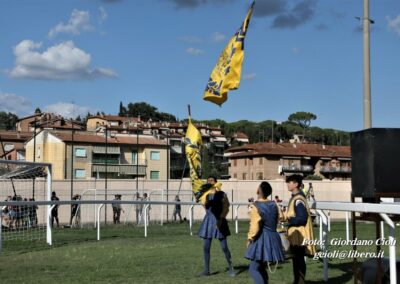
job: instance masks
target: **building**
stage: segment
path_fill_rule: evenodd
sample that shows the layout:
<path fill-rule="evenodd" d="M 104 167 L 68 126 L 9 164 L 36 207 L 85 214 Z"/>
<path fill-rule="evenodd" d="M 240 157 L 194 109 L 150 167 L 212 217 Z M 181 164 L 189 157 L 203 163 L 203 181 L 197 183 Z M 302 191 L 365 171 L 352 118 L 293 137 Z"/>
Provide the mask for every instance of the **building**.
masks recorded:
<path fill-rule="evenodd" d="M 15 160 L 25 161 L 25 152 L 24 143 L 33 136 L 33 133 L 26 132 L 8 131 L 2 131 L 0 134 L 0 159 Z M 4 151 L 2 150 L 4 146 Z"/>
<path fill-rule="evenodd" d="M 114 115 L 98 115 L 96 116 L 92 116 L 87 118 L 86 125 L 86 129 L 89 131 L 100 131 L 105 132 L 102 130 L 106 127 L 112 131 L 118 133 L 125 133 L 131 127 L 137 127 L 139 122 L 140 122 L 140 118 L 134 117 L 125 117 Z"/>
<path fill-rule="evenodd" d="M 297 173 L 306 176 L 314 175 L 324 179 L 334 179 L 345 180 L 351 178 L 351 152 L 349 146 L 336 146 L 315 144 L 287 143 L 257 143 L 231 148 L 226 151 L 225 155 L 229 160 L 229 175 L 233 178 L 241 180 L 281 179 L 283 175 Z"/>
<path fill-rule="evenodd" d="M 57 131 L 52 131 L 44 130 L 37 134 L 36 141 L 36 148 L 35 153 L 37 162 L 45 162 L 52 163 L 53 167 L 53 178 L 58 179 L 70 179 L 72 172 L 75 179 L 98 178 L 132 178 L 140 177 L 150 179 L 166 179 L 166 173 L 167 147 L 166 143 L 149 136 L 139 136 L 138 141 L 136 136 L 107 136 L 88 132 L 75 134 Z M 34 142 L 31 138 L 26 144 L 26 157 L 27 161 L 33 161 L 33 146 Z"/>
<path fill-rule="evenodd" d="M 230 139 L 229 143 L 231 147 L 236 146 L 240 146 L 249 144 L 249 139 L 247 135 L 245 133 L 241 132 L 235 132 Z"/>
<path fill-rule="evenodd" d="M 72 131 L 72 129 L 77 130 L 83 130 L 84 128 L 81 123 L 82 122 L 65 119 L 60 115 L 58 115 L 51 113 L 34 113 L 36 114 L 19 119 L 16 125 L 16 130 L 19 132 L 33 132 L 43 129 L 66 130 Z"/>
<path fill-rule="evenodd" d="M 152 137 L 163 141 L 169 145 L 170 178 L 177 179 L 188 176 L 189 170 L 186 164 L 186 160 L 183 141 L 187 128 L 187 124 L 182 122 L 169 122 L 143 121 L 138 117 L 124 117 L 112 115 L 100 115 L 87 118 L 87 130 L 101 133 L 105 133 L 107 126 L 107 131 L 113 135 L 117 136 L 124 135 L 142 135 Z M 204 124 L 195 124 L 202 135 L 203 144 L 207 150 L 208 155 L 207 160 L 210 164 L 210 167 L 218 172 L 220 177 L 225 178 L 229 177 L 228 172 L 228 161 L 224 156 L 224 152 L 228 147 L 227 138 L 223 135 L 220 127 L 214 127 Z"/>

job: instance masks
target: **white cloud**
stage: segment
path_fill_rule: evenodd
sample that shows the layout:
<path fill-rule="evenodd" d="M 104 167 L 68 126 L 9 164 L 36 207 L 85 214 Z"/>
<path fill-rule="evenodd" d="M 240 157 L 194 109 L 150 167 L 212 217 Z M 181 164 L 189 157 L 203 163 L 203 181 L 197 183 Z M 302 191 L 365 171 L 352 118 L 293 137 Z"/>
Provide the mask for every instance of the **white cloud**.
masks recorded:
<path fill-rule="evenodd" d="M 177 38 L 180 39 L 178 40 L 185 42 L 193 44 L 198 43 L 204 42 L 203 41 L 203 39 L 199 37 L 193 36 L 181 36 Z"/>
<path fill-rule="evenodd" d="M 79 114 L 82 118 L 82 116 L 87 116 L 85 115 L 89 112 L 93 113 L 96 112 L 89 107 L 83 106 L 82 106 L 71 103 L 61 102 L 59 102 L 54 104 L 48 105 L 43 108 L 45 112 L 48 112 L 61 115 L 65 118 L 76 118 Z"/>
<path fill-rule="evenodd" d="M 187 49 L 186 48 L 186 52 L 191 55 L 196 56 L 200 55 L 204 53 L 204 50 L 199 49 L 191 47 Z"/>
<path fill-rule="evenodd" d="M 214 32 L 212 36 L 211 37 L 212 41 L 217 43 L 219 42 L 221 42 L 225 41 L 226 37 L 224 34 L 218 32 Z"/>
<path fill-rule="evenodd" d="M 244 77 L 245 80 L 255 80 L 256 78 L 256 73 L 251 73 L 249 74 L 245 74 Z"/>
<path fill-rule="evenodd" d="M 115 71 L 105 68 L 90 68 L 91 59 L 91 55 L 76 47 L 72 41 L 66 41 L 50 47 L 41 53 L 37 51 L 42 45 L 41 43 L 36 43 L 30 40 L 23 40 L 14 48 L 15 62 L 14 68 L 8 72 L 9 76 L 15 78 L 24 78 L 50 80 L 80 80 L 95 79 L 101 77 L 116 77 L 117 75 Z"/>
<path fill-rule="evenodd" d="M 105 9 L 103 9 L 105 8 L 101 6 L 99 7 L 100 15 L 100 19 L 101 21 L 105 21 L 108 17 L 108 15 Z"/>
<path fill-rule="evenodd" d="M 390 30 L 392 30 L 398 34 L 399 36 L 400 34 L 400 15 L 398 15 L 398 16 L 392 19 L 388 16 L 386 18 L 388 22 L 388 26 Z"/>
<path fill-rule="evenodd" d="M 29 100 L 24 97 L 15 95 L 16 94 L 4 93 L 0 92 L 0 111 L 10 112 L 19 115 L 26 115 L 32 112 L 33 111 L 32 104 Z"/>
<path fill-rule="evenodd" d="M 94 31 L 94 27 L 90 25 L 90 15 L 88 11 L 80 11 L 76 9 L 74 9 L 71 14 L 71 16 L 67 24 L 65 24 L 61 22 L 51 29 L 48 34 L 49 37 L 54 37 L 58 34 L 61 33 L 67 33 L 71 34 L 78 35 L 82 32 Z"/>

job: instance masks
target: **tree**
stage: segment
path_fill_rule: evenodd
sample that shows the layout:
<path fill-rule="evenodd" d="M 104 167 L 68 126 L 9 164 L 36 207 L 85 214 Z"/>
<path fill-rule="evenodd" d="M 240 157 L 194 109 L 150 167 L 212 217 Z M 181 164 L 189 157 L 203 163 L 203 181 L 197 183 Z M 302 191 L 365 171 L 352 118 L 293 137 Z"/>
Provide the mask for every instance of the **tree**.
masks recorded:
<path fill-rule="evenodd" d="M 41 114 L 42 112 L 40 108 L 38 107 L 36 108 L 34 113 L 37 114 Z"/>
<path fill-rule="evenodd" d="M 317 118 L 318 117 L 314 114 L 309 112 L 297 112 L 289 115 L 288 119 L 289 121 L 297 124 L 301 127 L 303 128 L 303 141 L 305 138 L 306 130 L 310 125 L 312 120 L 316 120 Z"/>
<path fill-rule="evenodd" d="M 153 121 L 168 121 L 175 122 L 177 118 L 173 115 L 168 113 L 160 112 L 159 112 L 157 108 L 147 103 L 143 102 L 138 102 L 140 103 L 129 103 L 127 106 L 127 112 L 128 116 L 132 117 L 136 117 L 140 116 L 142 120 L 146 121 L 151 119 Z"/>
<path fill-rule="evenodd" d="M 15 114 L 8 112 L 9 113 L 4 112 L 0 112 L 0 129 L 3 130 L 11 130 L 15 129 L 16 124 L 18 120 L 18 116 L 15 115 Z"/>
<path fill-rule="evenodd" d="M 119 116 L 126 116 L 127 114 L 127 110 L 125 106 L 123 104 L 121 100 L 119 107 Z"/>

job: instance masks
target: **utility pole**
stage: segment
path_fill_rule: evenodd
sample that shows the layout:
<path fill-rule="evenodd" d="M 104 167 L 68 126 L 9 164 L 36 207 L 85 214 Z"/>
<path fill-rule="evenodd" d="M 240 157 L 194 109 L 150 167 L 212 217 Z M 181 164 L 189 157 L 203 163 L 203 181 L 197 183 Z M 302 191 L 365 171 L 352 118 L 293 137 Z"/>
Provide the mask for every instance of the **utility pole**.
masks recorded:
<path fill-rule="evenodd" d="M 108 190 L 108 183 L 107 185 L 108 179 L 108 125 L 106 125 L 105 130 L 105 200 L 107 200 Z M 107 224 L 107 204 L 105 207 L 105 224 Z"/>
<path fill-rule="evenodd" d="M 136 131 L 136 137 L 137 141 L 136 146 L 136 197 L 138 193 L 138 185 L 139 179 L 138 181 L 139 175 L 139 158 L 138 160 L 139 154 L 139 125 L 137 122 Z"/>
<path fill-rule="evenodd" d="M 371 89 L 370 66 L 370 29 L 369 6 L 369 0 L 364 0 L 364 4 L 363 27 L 363 38 L 364 54 L 363 52 L 364 66 L 364 96 L 363 98 L 364 102 L 364 130 L 372 127 L 371 103 Z"/>

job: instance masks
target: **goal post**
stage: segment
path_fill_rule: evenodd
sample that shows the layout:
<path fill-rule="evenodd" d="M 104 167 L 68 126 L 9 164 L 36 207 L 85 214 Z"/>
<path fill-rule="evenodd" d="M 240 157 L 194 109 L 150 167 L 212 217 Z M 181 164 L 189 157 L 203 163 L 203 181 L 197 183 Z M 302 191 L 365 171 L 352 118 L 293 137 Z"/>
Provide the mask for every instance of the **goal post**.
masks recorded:
<path fill-rule="evenodd" d="M 48 163 L 41 163 L 21 161 L 4 160 L 0 160 L 0 200 L 5 201 L 21 202 L 21 205 L 3 206 L 1 209 L 1 225 L 2 241 L 25 241 L 46 239 L 47 243 L 51 244 L 50 211 L 51 205 L 45 205 L 41 206 L 33 205 L 28 205 L 23 202 L 32 201 L 50 201 L 52 186 L 52 166 Z"/>

